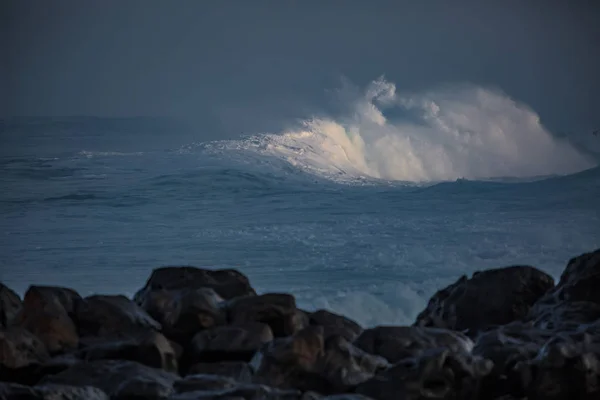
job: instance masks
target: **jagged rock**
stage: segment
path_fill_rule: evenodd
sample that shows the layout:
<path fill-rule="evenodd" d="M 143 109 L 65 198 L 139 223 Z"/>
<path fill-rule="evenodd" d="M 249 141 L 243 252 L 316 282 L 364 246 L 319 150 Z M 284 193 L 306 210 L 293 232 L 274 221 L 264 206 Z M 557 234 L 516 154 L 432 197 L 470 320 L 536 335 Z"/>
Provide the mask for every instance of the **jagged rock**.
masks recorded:
<path fill-rule="evenodd" d="M 185 353 L 186 358 L 191 364 L 203 361 L 250 361 L 256 351 L 264 344 L 273 340 L 273 335 L 271 329 L 268 325 L 254 322 L 250 322 L 242 325 L 232 325 L 219 327 L 203 331 L 197 334 L 193 339 L 189 347 Z"/>
<path fill-rule="evenodd" d="M 21 300 L 17 294 L 11 289 L 0 282 L 0 328 L 7 327 L 20 310 L 21 306 Z"/>
<path fill-rule="evenodd" d="M 554 297 L 550 296 L 540 301 L 533 306 L 527 319 L 533 322 L 534 326 L 542 329 L 554 331 L 572 331 L 578 329 L 579 326 L 592 323 L 600 319 L 600 304 L 587 301 L 560 301 Z"/>
<path fill-rule="evenodd" d="M 324 330 L 324 337 L 327 338 L 336 335 L 342 336 L 349 341 L 352 341 L 362 333 L 363 329 L 358 323 L 343 316 L 324 310 L 317 310 L 309 315 L 309 320 L 311 325 L 323 326 Z"/>
<path fill-rule="evenodd" d="M 77 303 L 75 311 L 75 319 L 81 336 L 126 336 L 132 333 L 149 329 L 160 330 L 162 326 L 149 316 L 146 312 L 133 302 L 125 297 L 120 295 L 95 295 L 86 298 Z"/>
<path fill-rule="evenodd" d="M 158 290 L 169 290 L 190 289 L 211 288 L 224 299 L 231 299 L 236 297 L 252 295 L 256 294 L 247 277 L 239 272 L 231 269 L 215 270 L 203 269 L 189 266 L 173 267 L 162 267 L 154 270 L 143 288 L 135 294 L 134 299 L 138 304 L 142 304 L 146 295 L 150 292 Z"/>
<path fill-rule="evenodd" d="M 79 364 L 55 375 L 43 377 L 41 385 L 55 384 L 77 386 L 90 386 L 98 388 L 104 391 L 113 399 L 130 399 L 147 398 L 160 399 L 167 398 L 174 392 L 172 384 L 180 378 L 176 375 L 159 369 L 152 368 L 132 361 L 102 360 Z"/>
<path fill-rule="evenodd" d="M 212 288 L 201 288 L 197 289 L 165 290 L 158 290 L 147 292 L 141 299 L 140 306 L 161 324 L 166 335 L 181 344 L 187 344 L 198 331 L 225 324 L 227 318 L 225 310 L 222 306 L 223 300 Z"/>
<path fill-rule="evenodd" d="M 191 374 L 210 374 L 228 377 L 242 383 L 250 383 L 252 379 L 252 371 L 246 362 L 238 362 L 233 361 L 229 362 L 224 362 L 208 363 L 204 362 L 195 364 L 190 367 L 188 373 Z"/>
<path fill-rule="evenodd" d="M 473 341 L 461 333 L 444 329 L 401 326 L 380 326 L 366 330 L 354 341 L 354 345 L 370 354 L 374 354 L 386 358 L 390 363 L 395 363 L 405 358 L 417 356 L 426 350 L 438 348 L 447 348 L 455 352 L 464 352 L 469 353 L 473 347 Z"/>
<path fill-rule="evenodd" d="M 228 305 L 228 313 L 230 323 L 238 325 L 254 322 L 260 322 L 269 325 L 275 337 L 286 337 L 294 334 L 307 326 L 309 322 L 306 314 L 296 308 L 295 298 L 288 294 L 270 293 L 265 295 L 243 297 L 232 300 Z"/>
<path fill-rule="evenodd" d="M 195 375 L 189 375 L 174 384 L 174 388 L 178 393 L 196 391 L 211 391 L 229 389 L 237 386 L 237 382 L 234 379 L 226 377 L 214 375 L 200 374 Z"/>
<path fill-rule="evenodd" d="M 102 390 L 92 387 L 78 387 L 58 385 L 53 385 L 30 387 L 17 384 L 6 384 L 0 382 L 0 399 L 5 400 L 109 400 L 109 397 Z"/>
<path fill-rule="evenodd" d="M 128 338 L 109 340 L 93 344 L 81 351 L 83 358 L 88 361 L 102 360 L 106 359 L 135 361 L 148 366 L 161 369 L 169 372 L 178 373 L 178 367 L 177 355 L 171 344 L 161 333 L 153 331 L 147 331 L 138 333 Z"/>
<path fill-rule="evenodd" d="M 526 317 L 532 305 L 554 286 L 554 282 L 551 276 L 530 266 L 512 266 L 503 268 L 486 270 L 474 273 L 470 280 L 465 275 L 453 284 L 437 292 L 430 300 L 425 310 L 418 315 L 415 324 L 416 326 L 445 328 L 459 331 L 468 330 L 474 333 L 486 328 L 504 324 Z"/>
<path fill-rule="evenodd" d="M 379 400 L 395 400 L 402 399 L 411 400 L 440 399 L 478 399 L 479 380 L 489 373 L 492 367 L 492 362 L 464 353 L 451 352 L 446 349 L 434 349 L 425 352 L 415 358 L 407 358 L 369 380 L 359 385 L 356 389 L 357 393 Z"/>

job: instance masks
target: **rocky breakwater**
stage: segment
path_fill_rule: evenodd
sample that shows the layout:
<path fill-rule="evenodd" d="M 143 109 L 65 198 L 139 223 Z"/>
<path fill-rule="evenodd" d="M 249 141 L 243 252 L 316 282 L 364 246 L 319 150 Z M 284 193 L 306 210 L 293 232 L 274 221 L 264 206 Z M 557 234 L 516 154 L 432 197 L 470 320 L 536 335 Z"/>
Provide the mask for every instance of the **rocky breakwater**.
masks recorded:
<path fill-rule="evenodd" d="M 0 399 L 157 399 L 190 400 L 202 399 L 255 400 L 379 400 L 458 399 L 512 400 L 600 399 L 600 249 L 571 259 L 556 286 L 550 276 L 530 266 L 513 266 L 477 272 L 471 278 L 464 276 L 435 294 L 412 326 L 381 326 L 365 329 L 346 317 L 323 310 L 309 312 L 298 308 L 293 295 L 281 293 L 257 294 L 244 275 L 234 270 L 209 270 L 190 267 L 165 267 L 154 270 L 144 287 L 131 299 L 122 296 L 96 295 L 83 298 L 70 288 L 31 286 L 22 299 L 4 284 L 0 288 Z"/>

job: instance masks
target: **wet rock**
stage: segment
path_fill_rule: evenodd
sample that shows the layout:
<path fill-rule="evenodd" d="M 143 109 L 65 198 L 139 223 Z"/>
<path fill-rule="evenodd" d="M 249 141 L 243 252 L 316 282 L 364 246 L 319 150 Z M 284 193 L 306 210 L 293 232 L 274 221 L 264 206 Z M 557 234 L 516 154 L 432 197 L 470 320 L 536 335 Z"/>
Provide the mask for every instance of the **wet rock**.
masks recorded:
<path fill-rule="evenodd" d="M 394 363 L 406 358 L 417 356 L 426 350 L 438 348 L 447 348 L 454 352 L 462 352 L 469 353 L 473 347 L 473 341 L 461 333 L 444 329 L 401 326 L 380 326 L 375 328 L 365 330 L 355 341 L 354 345 L 368 353 L 380 356 L 386 358 L 389 362 Z"/>
<path fill-rule="evenodd" d="M 587 301 L 561 301 L 551 295 L 540 301 L 533 306 L 527 319 L 533 322 L 534 326 L 538 328 L 557 332 L 564 331 L 572 331 L 577 330 L 580 326 L 592 323 L 600 319 L 600 304 Z"/>
<path fill-rule="evenodd" d="M 273 340 L 273 335 L 271 329 L 268 325 L 261 323 L 251 322 L 241 325 L 232 325 L 219 327 L 203 331 L 197 334 L 193 339 L 188 349 L 185 353 L 188 362 L 192 364 L 202 361 L 208 362 L 215 361 L 250 361 L 257 350 L 264 344 Z"/>
<path fill-rule="evenodd" d="M 199 374 L 195 375 L 189 375 L 174 384 L 174 388 L 178 393 L 196 391 L 211 391 L 229 389 L 237 386 L 237 382 L 231 378 L 214 375 Z"/>
<path fill-rule="evenodd" d="M 0 380 L 0 400 L 41 400 L 43 399 L 39 392 L 33 388 L 29 386 L 22 385 L 14 383 L 5 383 Z"/>
<path fill-rule="evenodd" d="M 242 383 L 250 383 L 252 380 L 252 371 L 247 363 L 241 362 L 230 361 L 228 362 L 222 362 L 206 363 L 208 362 L 197 363 L 191 366 L 188 372 L 190 374 L 206 374 L 217 375 L 231 378 Z"/>
<path fill-rule="evenodd" d="M 405 359 L 390 368 L 358 386 L 356 392 L 378 400 L 419 399 L 477 399 L 480 379 L 489 373 L 492 367 L 492 362 L 464 353 L 457 353 L 442 349 L 435 349 L 424 352 L 417 357 Z"/>
<path fill-rule="evenodd" d="M 231 299 L 236 297 L 252 295 L 256 294 L 247 277 L 239 272 L 231 269 L 215 270 L 203 269 L 189 266 L 173 267 L 163 267 L 154 270 L 143 288 L 135 294 L 134 299 L 138 304 L 144 303 L 144 297 L 150 292 L 158 290 L 169 290 L 192 289 L 208 288 L 212 289 L 220 296 L 225 299 Z"/>
<path fill-rule="evenodd" d="M 134 332 L 143 331 L 148 329 L 161 330 L 161 325 L 149 316 L 146 312 L 133 302 L 125 297 L 120 295 L 95 295 L 86 298 L 77 303 L 75 311 L 75 319 L 81 336 L 126 336 Z"/>
<path fill-rule="evenodd" d="M 458 331 L 469 330 L 474 333 L 486 328 L 505 324 L 526 317 L 532 305 L 554 286 L 554 282 L 551 276 L 530 266 L 512 266 L 498 269 L 493 269 L 477 272 L 469 280 L 465 275 L 453 284 L 437 292 L 430 300 L 425 310 L 418 315 L 415 324 L 416 326 L 445 328 Z M 477 307 L 472 306 L 477 303 Z"/>
<path fill-rule="evenodd" d="M 122 339 L 117 338 L 113 341 L 108 340 L 91 345 L 81 351 L 82 356 L 86 361 L 105 360 L 126 360 L 135 361 L 148 366 L 165 370 L 166 371 L 176 373 L 178 372 L 178 364 L 177 355 L 170 342 L 160 333 L 153 331 L 139 332 L 130 337 Z"/>
<path fill-rule="evenodd" d="M 164 333 L 170 338 L 182 344 L 187 344 L 198 331 L 225 324 L 227 318 L 225 310 L 222 306 L 223 300 L 213 289 L 207 288 L 198 289 L 164 290 L 159 290 L 148 292 L 143 296 L 140 305 L 145 310 L 162 325 Z"/>
<path fill-rule="evenodd" d="M 77 386 L 90 386 L 98 388 L 104 391 L 113 399 L 141 399 L 146 398 L 159 399 L 168 398 L 173 392 L 173 383 L 180 379 L 177 375 L 161 370 L 153 368 L 131 361 L 103 360 L 79 364 L 57 374 L 43 378 L 40 384 L 44 385 L 55 384 Z"/>
<path fill-rule="evenodd" d="M 343 316 L 324 310 L 317 310 L 309 315 L 310 324 L 312 325 L 323 326 L 324 330 L 324 337 L 327 338 L 338 335 L 343 337 L 349 341 L 352 341 L 362 333 L 363 329 L 358 323 Z"/>
<path fill-rule="evenodd" d="M 16 316 L 19 311 L 21 307 L 21 300 L 17 294 L 11 289 L 0 282 L 0 328 L 9 326 L 12 319 Z"/>
<path fill-rule="evenodd" d="M 244 297 L 232 300 L 228 305 L 228 312 L 230 324 L 241 325 L 254 322 L 260 322 L 269 325 L 275 337 L 284 337 L 292 335 L 309 325 L 308 316 L 296 308 L 295 298 L 288 294 L 270 293 L 265 295 Z"/>

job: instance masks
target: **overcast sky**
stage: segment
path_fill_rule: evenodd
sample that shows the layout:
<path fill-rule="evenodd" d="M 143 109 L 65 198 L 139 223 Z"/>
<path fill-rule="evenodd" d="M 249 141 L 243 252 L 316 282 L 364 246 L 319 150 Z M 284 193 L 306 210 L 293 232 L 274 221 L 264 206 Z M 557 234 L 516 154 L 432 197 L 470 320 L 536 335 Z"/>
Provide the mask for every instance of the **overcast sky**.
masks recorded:
<path fill-rule="evenodd" d="M 248 131 L 270 129 L 274 124 L 326 108 L 328 89 L 336 89 L 342 76 L 360 86 L 384 74 L 399 90 L 425 90 L 447 83 L 466 82 L 499 87 L 511 96 L 530 105 L 553 131 L 600 128 L 600 1 L 484 1 L 270 0 L 194 0 L 160 1 L 142 0 L 63 1 L 3 0 L 1 20 L 3 41 L 0 115 L 85 115 L 106 116 L 161 115 L 181 117 L 231 130 Z"/>

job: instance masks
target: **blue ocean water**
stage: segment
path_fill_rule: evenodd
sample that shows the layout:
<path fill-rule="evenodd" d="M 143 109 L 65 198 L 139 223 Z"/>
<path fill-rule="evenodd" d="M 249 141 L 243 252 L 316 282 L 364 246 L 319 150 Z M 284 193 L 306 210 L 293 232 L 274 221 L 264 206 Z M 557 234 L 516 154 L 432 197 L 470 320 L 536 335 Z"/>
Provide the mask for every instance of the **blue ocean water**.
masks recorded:
<path fill-rule="evenodd" d="M 516 264 L 531 264 L 558 276 L 571 256 L 600 247 L 600 171 L 594 159 L 571 146 L 548 138 L 565 157 L 559 160 L 552 147 L 548 156 L 516 138 L 517 151 L 507 138 L 508 153 L 518 151 L 534 159 L 499 162 L 499 145 L 485 151 L 480 141 L 474 146 L 430 148 L 441 134 L 431 135 L 428 143 L 413 144 L 404 133 L 411 128 L 403 125 L 395 132 L 389 123 L 375 125 L 385 130 L 375 135 L 364 126 L 314 120 L 295 131 L 217 142 L 190 142 L 171 126 L 159 127 L 153 120 L 63 119 L 22 119 L 3 120 L 0 159 L 0 280 L 22 294 L 33 283 L 73 287 L 81 293 L 133 293 L 142 286 L 153 268 L 163 265 L 187 265 L 236 268 L 245 273 L 260 292 L 292 292 L 305 309 L 324 307 L 349 315 L 365 325 L 410 323 L 436 289 L 476 270 Z M 441 168 L 427 168 L 442 160 Z M 469 151 L 483 152 L 484 159 Z"/>

